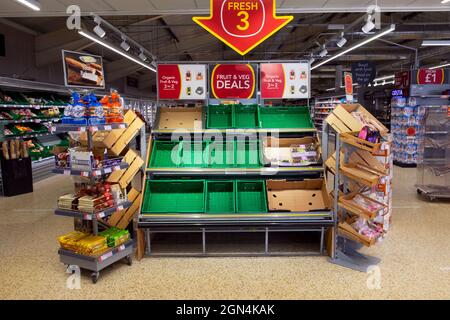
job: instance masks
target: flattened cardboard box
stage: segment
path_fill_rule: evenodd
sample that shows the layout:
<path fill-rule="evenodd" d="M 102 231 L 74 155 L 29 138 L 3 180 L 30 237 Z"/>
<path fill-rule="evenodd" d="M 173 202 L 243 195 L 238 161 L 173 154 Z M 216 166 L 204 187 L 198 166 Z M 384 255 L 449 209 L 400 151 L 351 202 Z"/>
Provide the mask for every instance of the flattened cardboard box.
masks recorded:
<path fill-rule="evenodd" d="M 324 179 L 311 179 L 309 180 L 298 181 L 276 180 L 266 180 L 266 186 L 267 190 L 269 211 L 279 211 L 302 212 L 324 210 L 328 210 L 330 207 L 330 202 L 329 195 L 327 191 L 326 184 Z"/>
<path fill-rule="evenodd" d="M 158 129 L 202 129 L 203 125 L 203 116 L 202 107 L 175 107 L 171 108 L 167 107 L 162 107 L 164 108 L 159 108 L 160 113 L 158 123 L 156 127 Z"/>
<path fill-rule="evenodd" d="M 143 166 L 144 162 L 140 157 L 136 157 L 135 159 L 120 179 L 119 182 L 121 188 L 126 188 L 142 166 Z"/>
<path fill-rule="evenodd" d="M 118 228 L 125 229 L 131 221 L 139 209 L 140 204 L 142 196 L 142 194 L 139 194 L 138 196 L 133 202 L 132 206 L 129 208 L 127 210 L 117 225 Z"/>
<path fill-rule="evenodd" d="M 113 214 L 110 218 L 108 222 L 111 226 L 116 226 L 128 210 L 129 209 L 123 209 L 125 210 L 118 211 Z M 140 192 L 133 188 L 128 193 L 128 201 L 132 202 L 133 203 L 140 194 Z"/>
<path fill-rule="evenodd" d="M 114 183 L 118 183 L 120 179 L 125 173 L 128 170 L 126 169 L 122 169 L 124 170 L 120 170 L 112 172 L 107 179 L 107 182 Z M 135 158 L 138 156 L 137 153 L 130 149 L 125 155 L 123 159 L 123 161 L 131 165 Z"/>

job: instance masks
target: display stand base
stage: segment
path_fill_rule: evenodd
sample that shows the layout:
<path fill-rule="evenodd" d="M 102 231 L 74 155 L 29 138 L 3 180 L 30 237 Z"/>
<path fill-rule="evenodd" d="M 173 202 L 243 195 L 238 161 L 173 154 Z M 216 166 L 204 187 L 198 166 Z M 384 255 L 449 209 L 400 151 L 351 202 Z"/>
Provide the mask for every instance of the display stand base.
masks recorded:
<path fill-rule="evenodd" d="M 341 242 L 345 242 L 336 252 L 336 256 L 334 259 L 330 257 L 329 261 L 334 264 L 335 264 L 354 270 L 367 273 L 369 271 L 369 267 L 380 264 L 381 259 L 359 253 L 357 250 L 361 248 L 361 245 L 353 241 L 345 239 Z"/>

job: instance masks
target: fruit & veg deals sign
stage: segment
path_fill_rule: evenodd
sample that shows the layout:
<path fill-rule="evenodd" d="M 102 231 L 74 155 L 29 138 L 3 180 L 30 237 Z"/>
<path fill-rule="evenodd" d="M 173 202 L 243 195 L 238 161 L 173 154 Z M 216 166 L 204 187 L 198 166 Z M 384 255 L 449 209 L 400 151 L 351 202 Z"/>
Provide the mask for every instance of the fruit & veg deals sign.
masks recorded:
<path fill-rule="evenodd" d="M 217 99 L 252 99 L 255 95 L 256 80 L 255 73 L 256 65 L 244 64 L 220 64 L 215 65 L 211 73 L 211 97 Z"/>
<path fill-rule="evenodd" d="M 195 22 L 241 55 L 245 55 L 289 23 L 293 18 L 293 16 L 276 16 L 276 0 L 210 0 L 210 17 L 193 17 L 193 21 Z"/>

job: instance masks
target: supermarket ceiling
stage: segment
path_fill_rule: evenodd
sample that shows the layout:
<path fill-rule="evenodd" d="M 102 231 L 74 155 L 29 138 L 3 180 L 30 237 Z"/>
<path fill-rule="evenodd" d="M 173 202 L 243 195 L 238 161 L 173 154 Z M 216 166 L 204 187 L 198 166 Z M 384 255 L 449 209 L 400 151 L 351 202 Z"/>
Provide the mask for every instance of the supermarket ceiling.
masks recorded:
<path fill-rule="evenodd" d="M 94 11 L 100 15 L 135 15 L 182 14 L 190 15 L 208 12 L 210 0 L 132 0 L 128 1 L 118 0 L 101 0 L 97 1 L 89 0 L 39 0 L 42 8 L 40 12 L 35 14 L 41 16 L 61 16 L 66 15 L 66 6 L 74 4 L 78 4 L 84 13 L 88 13 Z M 278 11 L 284 13 L 313 13 L 346 12 L 365 12 L 368 5 L 377 3 L 383 11 L 388 12 L 423 11 L 434 11 L 449 10 L 448 5 L 441 4 L 441 0 L 380 0 L 376 1 L 372 0 L 277 0 Z M 30 11 L 14 1 L 6 0 L 2 0 L 0 4 L 0 16 L 7 17 L 30 16 Z"/>
<path fill-rule="evenodd" d="M 193 22 L 192 14 L 206 13 L 209 0 L 55 0 L 40 0 L 43 10 L 36 14 L 11 0 L 0 0 L 0 31 L 2 24 L 35 35 L 36 67 L 44 67 L 61 63 L 61 49 L 86 52 L 104 56 L 109 80 L 114 81 L 130 76 L 138 77 L 141 90 L 155 85 L 155 74 L 89 40 L 66 28 L 66 5 L 76 3 L 87 13 L 95 12 L 148 50 L 161 61 L 197 61 L 303 59 L 314 56 L 318 62 L 325 57 L 320 57 L 321 46 L 326 45 L 328 57 L 342 50 L 336 43 L 344 29 L 347 47 L 367 37 L 362 30 L 367 6 L 376 1 L 346 0 L 278 0 L 279 11 L 293 14 L 295 20 L 243 58 Z M 450 40 L 450 4 L 442 5 L 440 0 L 417 1 L 413 0 L 377 1 L 382 8 L 381 20 L 383 28 L 394 23 L 397 29 L 379 40 L 366 45 L 314 70 L 313 75 L 313 89 L 324 90 L 334 86 L 337 66 L 342 66 L 343 70 L 349 70 L 352 62 L 364 60 L 375 61 L 379 77 L 400 70 L 409 69 L 414 62 L 416 50 L 420 66 L 433 66 L 448 60 L 450 47 L 422 47 L 422 40 Z M 106 38 L 120 45 L 121 39 L 108 32 Z M 83 19 L 92 19 L 87 14 Z"/>

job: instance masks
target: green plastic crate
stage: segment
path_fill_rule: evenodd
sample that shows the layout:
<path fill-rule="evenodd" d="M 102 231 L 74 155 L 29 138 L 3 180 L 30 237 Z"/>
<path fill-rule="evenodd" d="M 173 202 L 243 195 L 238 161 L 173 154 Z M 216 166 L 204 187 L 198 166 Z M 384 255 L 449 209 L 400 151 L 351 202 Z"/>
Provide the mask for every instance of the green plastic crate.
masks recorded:
<path fill-rule="evenodd" d="M 205 180 L 148 180 L 146 183 L 146 187 L 142 207 L 142 213 L 205 213 Z"/>
<path fill-rule="evenodd" d="M 181 162 L 179 167 L 186 168 L 201 168 L 207 166 L 207 158 L 206 153 L 208 142 L 205 141 L 201 142 L 187 142 L 183 141 L 181 149 Z"/>
<path fill-rule="evenodd" d="M 235 128 L 259 128 L 260 123 L 259 119 L 258 106 L 256 105 L 234 105 L 234 120 Z"/>
<path fill-rule="evenodd" d="M 181 146 L 182 146 L 181 142 L 154 140 L 152 150 L 148 167 L 159 168 L 172 168 L 177 167 L 181 160 Z M 175 159 L 172 159 L 172 152 L 175 152 L 177 156 Z"/>
<path fill-rule="evenodd" d="M 235 145 L 234 141 L 227 142 L 225 141 L 217 142 L 211 141 L 208 145 L 206 150 L 207 164 L 209 168 L 231 168 L 235 166 Z"/>
<path fill-rule="evenodd" d="M 260 151 L 260 142 L 256 140 L 248 141 L 239 140 L 235 142 L 236 147 L 235 148 L 235 163 L 236 167 L 241 168 L 258 168 L 262 166 L 261 162 Z"/>
<path fill-rule="evenodd" d="M 235 213 L 235 191 L 234 193 L 235 186 L 234 181 L 206 181 L 206 213 Z"/>
<path fill-rule="evenodd" d="M 265 181 L 263 180 L 250 181 L 238 180 L 236 183 L 236 211 L 239 213 L 263 213 L 267 212 L 267 198 L 265 186 Z"/>
<path fill-rule="evenodd" d="M 261 128 L 295 128 L 310 129 L 314 128 L 309 112 L 308 107 L 259 107 L 259 115 L 261 123 Z"/>
<path fill-rule="evenodd" d="M 207 129 L 228 129 L 234 127 L 233 114 L 233 106 L 225 105 L 209 105 L 207 113 Z"/>

